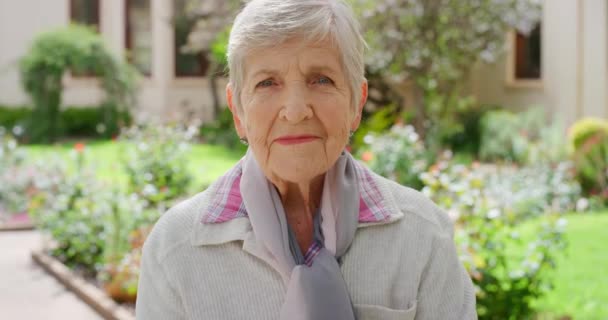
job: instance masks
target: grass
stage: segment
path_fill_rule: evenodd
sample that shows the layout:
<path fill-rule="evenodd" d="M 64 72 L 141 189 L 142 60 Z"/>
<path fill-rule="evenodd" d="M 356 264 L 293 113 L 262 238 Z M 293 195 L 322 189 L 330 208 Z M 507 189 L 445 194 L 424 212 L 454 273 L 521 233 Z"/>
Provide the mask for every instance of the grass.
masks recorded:
<path fill-rule="evenodd" d="M 195 144 L 187 155 L 188 167 L 193 177 L 193 182 L 190 187 L 189 194 L 193 194 L 201 191 L 212 182 L 223 174 L 239 160 L 242 155 L 238 152 L 219 146 L 200 144 Z M 84 154 L 85 166 L 93 166 L 98 178 L 108 182 L 115 183 L 120 186 L 127 186 L 127 176 L 123 168 L 122 156 L 127 148 L 134 147 L 125 142 L 120 142 L 103 140 L 87 142 Z M 67 162 L 68 170 L 76 170 L 74 143 L 67 142 L 53 145 L 29 145 L 23 146 L 27 153 L 27 160 L 32 162 L 57 157 Z"/>
<path fill-rule="evenodd" d="M 538 308 L 548 313 L 559 315 L 567 314 L 576 319 L 608 319 L 608 253 L 605 248 L 605 244 L 608 243 L 608 211 L 595 214 L 575 214 L 568 216 L 568 227 L 566 235 L 569 242 L 569 245 L 565 253 L 558 262 L 558 267 L 555 273 L 555 289 L 538 303 Z"/>
<path fill-rule="evenodd" d="M 568 246 L 563 255 L 558 259 L 557 268 L 552 275 L 554 282 L 554 289 L 538 301 L 536 306 L 539 311 L 550 318 L 556 318 L 567 315 L 576 320 L 608 319 L 608 253 L 605 246 L 608 242 L 608 211 L 586 214 L 570 214 L 566 216 L 568 223 L 566 234 Z"/>

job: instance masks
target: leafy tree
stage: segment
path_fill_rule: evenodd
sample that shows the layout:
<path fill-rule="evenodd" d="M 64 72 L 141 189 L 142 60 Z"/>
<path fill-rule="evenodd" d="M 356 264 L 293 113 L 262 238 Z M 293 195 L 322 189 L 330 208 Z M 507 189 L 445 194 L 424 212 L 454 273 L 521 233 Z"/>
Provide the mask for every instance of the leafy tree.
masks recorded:
<path fill-rule="evenodd" d="M 540 16 L 540 0 L 474 0 L 468 1 L 446 0 L 350 0 L 360 19 L 371 52 L 367 56 L 366 64 L 369 71 L 370 84 L 381 83 L 391 91 L 408 83 L 412 86 L 413 103 L 416 113 L 416 130 L 423 134 L 430 134 L 431 141 L 462 129 L 455 126 L 455 117 L 457 113 L 471 106 L 473 102 L 470 98 L 462 97 L 463 82 L 474 63 L 479 60 L 491 62 L 502 52 L 505 34 L 508 29 L 513 28 L 525 33 L 530 32 L 536 24 Z"/>

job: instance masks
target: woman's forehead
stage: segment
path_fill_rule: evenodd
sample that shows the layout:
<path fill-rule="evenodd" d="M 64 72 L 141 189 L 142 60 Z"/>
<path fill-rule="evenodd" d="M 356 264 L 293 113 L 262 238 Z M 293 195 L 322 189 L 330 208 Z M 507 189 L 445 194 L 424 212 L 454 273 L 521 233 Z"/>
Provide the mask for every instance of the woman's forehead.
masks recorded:
<path fill-rule="evenodd" d="M 301 41 L 289 41 L 276 46 L 266 48 L 262 48 L 251 51 L 245 58 L 244 73 L 246 78 L 256 77 L 261 74 L 286 73 L 291 68 L 295 66 L 301 71 L 307 73 L 330 73 L 336 75 L 343 73 L 340 54 L 336 47 L 327 41 L 321 41 L 312 43 L 308 43 Z"/>

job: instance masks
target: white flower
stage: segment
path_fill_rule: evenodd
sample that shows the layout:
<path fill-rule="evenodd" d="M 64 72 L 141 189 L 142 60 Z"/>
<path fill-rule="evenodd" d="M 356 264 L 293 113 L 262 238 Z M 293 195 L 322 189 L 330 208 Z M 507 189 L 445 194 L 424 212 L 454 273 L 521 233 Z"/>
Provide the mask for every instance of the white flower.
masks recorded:
<path fill-rule="evenodd" d="M 447 213 L 451 220 L 454 221 L 458 220 L 459 216 L 460 218 L 460 213 L 457 209 L 451 208 L 453 209 L 449 209 Z"/>
<path fill-rule="evenodd" d="M 496 208 L 492 208 L 487 214 L 487 217 L 490 219 L 494 219 L 499 217 L 501 214 L 500 210 Z"/>
<path fill-rule="evenodd" d="M 151 184 L 146 184 L 143 190 L 142 191 L 143 194 L 148 195 L 153 195 L 157 193 L 158 192 L 155 186 Z"/>
<path fill-rule="evenodd" d="M 96 127 L 96 131 L 99 133 L 104 133 L 106 130 L 106 126 L 102 123 L 98 123 Z"/>
<path fill-rule="evenodd" d="M 585 211 L 589 208 L 589 200 L 585 198 L 580 198 L 576 203 L 576 211 L 580 212 Z"/>

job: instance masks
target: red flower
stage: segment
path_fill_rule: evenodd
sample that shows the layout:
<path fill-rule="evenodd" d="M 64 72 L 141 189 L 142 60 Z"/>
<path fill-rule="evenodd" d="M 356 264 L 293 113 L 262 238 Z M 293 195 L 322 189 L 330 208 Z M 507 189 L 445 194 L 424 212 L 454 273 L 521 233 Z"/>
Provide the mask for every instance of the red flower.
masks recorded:
<path fill-rule="evenodd" d="M 79 153 L 82 153 L 83 152 L 85 148 L 85 144 L 80 142 L 79 142 L 74 145 L 74 149 Z"/>

